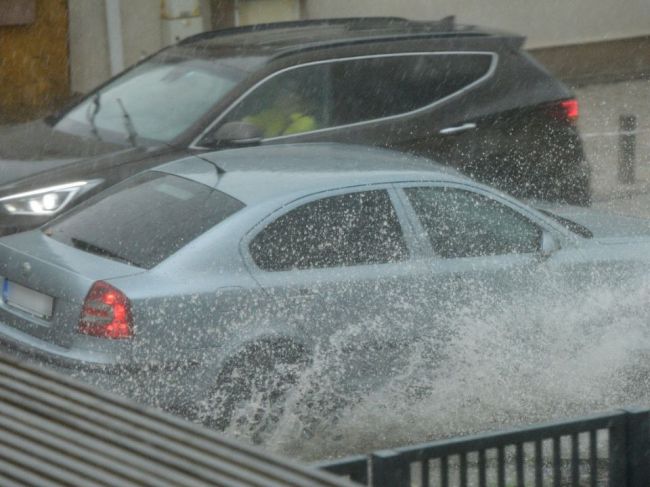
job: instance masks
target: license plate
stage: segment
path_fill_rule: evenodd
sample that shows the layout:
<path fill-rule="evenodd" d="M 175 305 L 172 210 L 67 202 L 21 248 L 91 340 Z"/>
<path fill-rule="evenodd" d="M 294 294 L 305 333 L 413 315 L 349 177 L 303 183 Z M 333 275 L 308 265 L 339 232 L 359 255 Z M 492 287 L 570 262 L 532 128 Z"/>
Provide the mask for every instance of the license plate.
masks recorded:
<path fill-rule="evenodd" d="M 41 318 L 47 319 L 51 318 L 53 309 L 53 298 L 49 296 L 26 287 L 11 281 L 5 278 L 2 287 L 2 298 L 4 303 L 8 306 L 13 307 Z"/>

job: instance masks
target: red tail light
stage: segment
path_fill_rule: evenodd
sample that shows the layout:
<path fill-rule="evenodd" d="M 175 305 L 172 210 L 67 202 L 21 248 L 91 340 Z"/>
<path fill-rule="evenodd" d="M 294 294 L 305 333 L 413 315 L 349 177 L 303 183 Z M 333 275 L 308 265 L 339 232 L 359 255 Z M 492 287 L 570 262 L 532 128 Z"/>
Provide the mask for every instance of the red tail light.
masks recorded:
<path fill-rule="evenodd" d="M 576 123 L 579 117 L 579 105 L 577 99 L 568 99 L 551 104 L 551 115 L 555 118 L 559 120 L 566 121 L 572 124 Z"/>
<path fill-rule="evenodd" d="M 121 339 L 133 337 L 133 328 L 130 301 L 123 292 L 103 281 L 97 281 L 93 285 L 85 299 L 80 318 L 78 331 L 82 334 L 98 337 L 113 339 Z"/>

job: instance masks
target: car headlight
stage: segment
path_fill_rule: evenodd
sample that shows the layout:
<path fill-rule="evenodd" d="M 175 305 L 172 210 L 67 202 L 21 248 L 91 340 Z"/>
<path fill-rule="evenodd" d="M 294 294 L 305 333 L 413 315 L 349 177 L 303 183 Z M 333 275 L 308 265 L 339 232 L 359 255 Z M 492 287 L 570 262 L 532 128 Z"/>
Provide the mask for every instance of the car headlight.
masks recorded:
<path fill-rule="evenodd" d="M 64 209 L 74 198 L 80 191 L 84 191 L 96 185 L 100 181 L 79 181 L 70 183 L 36 189 L 31 191 L 15 194 L 0 198 L 0 207 L 7 213 L 14 215 L 52 215 L 57 213 Z"/>

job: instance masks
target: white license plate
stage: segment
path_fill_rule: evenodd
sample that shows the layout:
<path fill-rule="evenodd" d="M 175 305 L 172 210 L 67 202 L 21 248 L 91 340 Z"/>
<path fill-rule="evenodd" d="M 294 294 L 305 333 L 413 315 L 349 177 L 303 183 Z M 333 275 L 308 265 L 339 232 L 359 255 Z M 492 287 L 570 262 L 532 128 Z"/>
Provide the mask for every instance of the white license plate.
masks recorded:
<path fill-rule="evenodd" d="M 21 310 L 42 318 L 48 319 L 51 318 L 53 309 L 53 298 L 49 296 L 13 282 L 5 278 L 2 283 L 2 300 L 7 305 Z"/>

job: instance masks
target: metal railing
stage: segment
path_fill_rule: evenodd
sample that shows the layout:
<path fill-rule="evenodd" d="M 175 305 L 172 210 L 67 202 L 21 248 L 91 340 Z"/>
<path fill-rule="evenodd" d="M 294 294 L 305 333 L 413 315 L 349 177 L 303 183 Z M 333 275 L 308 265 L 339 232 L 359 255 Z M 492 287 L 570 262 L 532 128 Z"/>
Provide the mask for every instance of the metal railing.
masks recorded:
<path fill-rule="evenodd" d="M 198 486 L 240 487 L 249 486 L 343 487 L 352 485 L 345 479 L 277 457 L 223 436 L 198 425 L 75 381 L 61 374 L 25 363 L 0 351 L 0 486 L 32 485 L 37 486 L 92 486 L 99 485 L 122 486 Z"/>
<path fill-rule="evenodd" d="M 498 487 L 551 486 L 556 487 L 571 486 L 650 487 L 650 409 L 627 409 L 576 419 L 549 423 L 507 431 L 439 441 L 389 450 L 378 451 L 369 455 L 351 457 L 315 465 L 320 468 L 365 485 L 380 487 L 423 486 Z"/>

